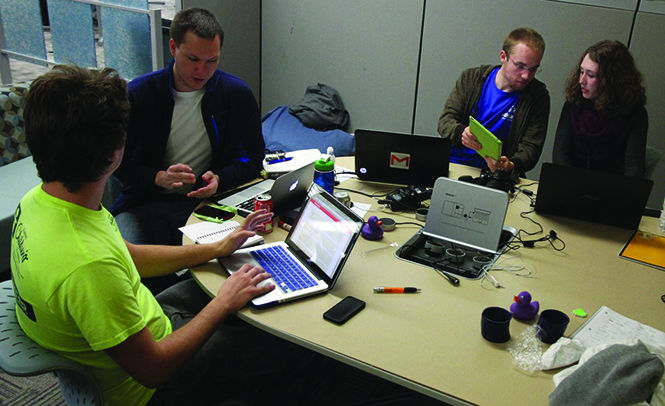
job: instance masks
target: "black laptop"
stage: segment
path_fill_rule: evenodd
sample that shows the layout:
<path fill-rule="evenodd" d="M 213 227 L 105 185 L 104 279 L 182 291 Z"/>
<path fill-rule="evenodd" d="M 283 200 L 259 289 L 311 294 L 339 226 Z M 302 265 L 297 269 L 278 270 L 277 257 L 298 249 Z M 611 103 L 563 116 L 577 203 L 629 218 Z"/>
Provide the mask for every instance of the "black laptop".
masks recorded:
<path fill-rule="evenodd" d="M 438 177 L 447 177 L 449 173 L 450 147 L 450 140 L 438 137 L 367 130 L 355 130 L 355 162 L 356 174 L 360 180 L 401 184 L 407 185 L 432 186 Z"/>
<path fill-rule="evenodd" d="M 583 220 L 631 229 L 637 229 L 639 224 L 653 184 L 651 180 L 631 177 L 593 170 L 557 165 L 550 163 L 544 163 L 541 169 L 535 207 L 535 211 L 540 214 L 547 214 Z"/>

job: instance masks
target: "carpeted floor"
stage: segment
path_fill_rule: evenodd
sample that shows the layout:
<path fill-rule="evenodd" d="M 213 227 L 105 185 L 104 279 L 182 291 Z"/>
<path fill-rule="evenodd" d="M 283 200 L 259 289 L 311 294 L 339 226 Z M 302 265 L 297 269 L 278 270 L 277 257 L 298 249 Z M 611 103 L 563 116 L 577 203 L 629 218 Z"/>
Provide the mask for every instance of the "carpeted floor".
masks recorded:
<path fill-rule="evenodd" d="M 41 375 L 32 377 L 18 377 L 7 375 L 0 369 L 0 405 L 7 406 L 31 406 L 35 405 L 62 406 L 66 405 L 60 391 L 57 378 L 51 373 Z"/>

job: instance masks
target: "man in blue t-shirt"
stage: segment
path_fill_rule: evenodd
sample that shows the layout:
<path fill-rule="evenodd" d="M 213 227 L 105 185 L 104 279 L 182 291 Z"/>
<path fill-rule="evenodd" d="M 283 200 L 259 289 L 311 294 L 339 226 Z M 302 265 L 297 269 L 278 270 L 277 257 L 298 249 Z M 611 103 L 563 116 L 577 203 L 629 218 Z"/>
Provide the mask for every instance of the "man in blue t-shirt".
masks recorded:
<path fill-rule="evenodd" d="M 544 39 L 532 28 L 517 28 L 507 36 L 500 52 L 501 65 L 495 66 L 485 65 L 464 71 L 458 80 L 446 103 L 438 124 L 438 131 L 441 136 L 452 140 L 451 162 L 459 163 L 481 168 L 488 167 L 493 172 L 497 170 L 510 171 L 515 169 L 520 176 L 535 166 L 541 154 L 546 134 L 550 103 L 548 91 L 543 83 L 535 79 L 535 75 L 539 70 L 545 47 Z M 498 161 L 490 157 L 481 157 L 476 151 L 483 147 L 469 129 L 469 115 L 474 117 L 503 142 L 502 155 Z"/>

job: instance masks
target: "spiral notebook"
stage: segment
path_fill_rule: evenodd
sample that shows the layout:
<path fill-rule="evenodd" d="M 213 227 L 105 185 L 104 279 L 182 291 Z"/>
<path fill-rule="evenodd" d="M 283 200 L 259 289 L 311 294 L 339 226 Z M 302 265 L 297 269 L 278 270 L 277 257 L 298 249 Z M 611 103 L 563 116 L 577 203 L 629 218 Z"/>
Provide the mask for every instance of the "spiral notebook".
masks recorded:
<path fill-rule="evenodd" d="M 218 223 L 206 221 L 196 223 L 181 227 L 178 229 L 185 235 L 193 241 L 197 243 L 203 244 L 216 242 L 222 240 L 240 225 L 237 221 L 230 220 L 222 223 Z M 249 238 L 242 247 L 247 247 L 263 243 L 264 241 L 263 237 L 259 235 L 256 235 Z"/>

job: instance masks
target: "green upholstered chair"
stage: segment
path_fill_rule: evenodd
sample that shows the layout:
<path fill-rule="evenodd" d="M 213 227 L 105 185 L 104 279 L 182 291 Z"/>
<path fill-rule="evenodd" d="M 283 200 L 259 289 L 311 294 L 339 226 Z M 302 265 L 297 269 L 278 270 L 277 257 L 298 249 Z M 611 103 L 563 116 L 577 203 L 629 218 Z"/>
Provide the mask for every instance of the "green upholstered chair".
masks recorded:
<path fill-rule="evenodd" d="M 12 85 L 0 86 L 0 167 L 31 155 L 27 145 L 24 128 L 23 110 L 25 104 L 24 97 L 29 87 L 29 83 L 19 83 Z"/>
<path fill-rule="evenodd" d="M 65 400 L 68 405 L 103 405 L 102 393 L 96 380 L 89 370 L 84 366 L 74 361 L 70 360 L 40 346 L 25 334 L 18 323 L 15 312 L 15 297 L 11 280 L 0 282 L 0 368 L 10 375 L 19 376 L 33 376 L 53 372 L 58 377 L 60 389 Z"/>

